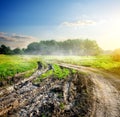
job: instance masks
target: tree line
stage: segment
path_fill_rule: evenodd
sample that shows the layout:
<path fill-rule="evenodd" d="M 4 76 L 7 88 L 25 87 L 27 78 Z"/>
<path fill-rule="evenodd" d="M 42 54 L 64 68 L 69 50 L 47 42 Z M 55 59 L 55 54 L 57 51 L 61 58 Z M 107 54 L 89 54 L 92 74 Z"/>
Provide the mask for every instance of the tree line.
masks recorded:
<path fill-rule="evenodd" d="M 102 51 L 101 49 L 96 42 L 97 41 L 87 39 L 83 40 L 81 39 L 77 39 L 73 40 L 69 39 L 68 40 L 62 41 L 49 40 L 37 42 L 30 43 L 27 47 L 28 48 L 19 49 L 21 48 L 16 48 L 12 50 L 11 49 L 11 48 L 4 45 L 1 45 L 0 50 L 0 54 L 26 54 L 43 55 L 97 55 L 101 53 Z"/>

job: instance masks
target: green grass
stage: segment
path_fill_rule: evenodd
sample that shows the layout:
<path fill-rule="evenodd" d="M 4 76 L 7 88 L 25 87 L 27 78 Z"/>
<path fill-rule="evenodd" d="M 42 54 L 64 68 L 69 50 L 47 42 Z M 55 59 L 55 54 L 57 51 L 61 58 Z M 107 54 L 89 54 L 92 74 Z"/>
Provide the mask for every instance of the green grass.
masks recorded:
<path fill-rule="evenodd" d="M 15 74 L 24 72 L 34 70 L 36 67 L 37 69 L 37 61 L 42 61 L 45 67 L 45 65 L 44 61 L 47 61 L 49 63 L 53 63 L 58 62 L 62 63 L 64 63 L 62 62 L 76 65 L 80 65 L 90 67 L 101 69 L 114 73 L 119 74 L 120 76 L 120 63 L 119 61 L 115 61 L 109 56 L 75 56 L 34 56 L 20 55 L 16 56 L 4 55 L 0 55 L 0 81 L 3 80 L 7 80 L 7 77 L 10 76 L 14 76 Z M 55 70 L 54 71 L 54 75 L 55 77 L 60 79 L 64 78 L 68 75 L 70 71 L 69 70 L 64 68 L 62 70 L 59 66 L 55 65 L 54 66 Z M 43 74 L 42 77 L 46 77 L 52 74 L 50 71 L 50 73 L 48 72 L 47 74 Z M 27 72 L 27 75 L 26 73 L 25 77 L 29 77 L 32 73 Z M 73 73 L 75 72 L 73 69 Z"/>
<path fill-rule="evenodd" d="M 64 103 L 60 103 L 60 109 L 62 109 L 62 111 L 65 107 Z"/>
<path fill-rule="evenodd" d="M 40 56 L 38 59 L 38 57 L 30 56 L 14 56 L 4 55 L 0 55 L 0 80 L 8 79 L 6 78 L 9 76 L 14 76 L 15 74 L 24 72 L 35 69 L 37 66 L 37 60 L 40 60 Z M 27 73 L 26 76 L 29 76 L 30 73 Z"/>
<path fill-rule="evenodd" d="M 44 79 L 49 77 L 54 73 L 52 72 L 54 71 L 50 70 L 48 71 L 45 73 L 44 73 L 37 78 L 32 82 L 35 84 L 39 83 Z"/>
<path fill-rule="evenodd" d="M 29 71 L 28 71 L 24 74 L 24 78 L 28 78 L 29 77 L 33 74 L 35 70 L 33 69 Z"/>
<path fill-rule="evenodd" d="M 54 76 L 59 79 L 62 79 L 67 77 L 70 73 L 70 71 L 68 69 L 64 68 L 61 69 L 59 65 L 53 65 L 54 69 Z"/>
<path fill-rule="evenodd" d="M 42 80 L 51 76 L 54 78 L 60 79 L 64 79 L 65 78 L 70 74 L 70 70 L 69 70 L 65 68 L 61 69 L 59 65 L 54 64 L 53 66 L 54 70 L 50 70 L 46 72 L 41 75 L 39 76 L 41 77 L 36 78 L 33 82 L 36 84 L 41 82 Z M 76 73 L 76 71 L 74 70 L 72 70 L 72 73 Z"/>
<path fill-rule="evenodd" d="M 111 56 L 81 56 L 83 57 L 79 56 L 52 56 L 54 57 L 50 56 L 52 57 L 48 57 L 46 58 L 50 60 L 48 61 L 52 61 L 55 62 L 55 61 L 59 63 L 67 63 L 77 65 L 81 65 L 83 66 L 96 68 L 100 69 L 114 73 L 119 74 L 120 76 L 120 62 L 118 61 L 114 61 Z"/>

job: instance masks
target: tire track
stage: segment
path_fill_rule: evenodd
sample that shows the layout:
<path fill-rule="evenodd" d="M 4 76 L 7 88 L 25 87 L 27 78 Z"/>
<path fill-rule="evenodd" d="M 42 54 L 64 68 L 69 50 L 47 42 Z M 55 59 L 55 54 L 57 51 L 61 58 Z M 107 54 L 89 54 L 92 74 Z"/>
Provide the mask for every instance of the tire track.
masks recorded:
<path fill-rule="evenodd" d="M 8 88 L 9 93 L 7 96 L 7 94 L 1 98 L 0 99 L 0 115 L 10 112 L 12 113 L 11 116 L 20 117 L 29 117 L 29 116 L 33 117 L 39 115 L 41 115 L 41 112 L 46 112 L 49 114 L 56 113 L 59 115 L 52 115 L 50 116 L 65 117 L 65 114 L 63 110 L 60 110 L 60 106 L 61 102 L 66 102 L 64 108 L 69 110 L 71 114 L 72 115 L 73 114 L 73 116 L 76 112 L 80 113 L 79 108 L 74 108 L 74 102 L 76 101 L 76 97 L 78 96 L 77 92 L 77 88 L 79 88 L 79 84 L 77 87 L 73 82 L 74 82 L 80 79 L 82 77 L 75 78 L 74 76 L 74 79 L 71 77 L 65 80 L 59 80 L 61 81 L 54 79 L 45 79 L 42 83 L 41 81 L 40 87 L 34 86 L 31 82 L 32 80 L 41 74 L 41 72 L 36 71 L 29 79 L 25 79 L 25 80 L 17 84 L 15 90 L 14 89 L 15 86 L 11 88 L 12 87 Z M 81 72 L 89 73 L 89 77 L 85 77 L 90 79 L 93 83 L 94 84 L 93 89 L 91 92 L 93 91 L 94 96 L 93 107 L 90 112 L 90 116 L 86 115 L 85 117 L 120 117 L 120 94 L 119 90 L 114 87 L 115 86 L 114 82 L 112 85 L 111 80 L 111 79 L 116 78 L 106 73 L 101 72 L 95 69 L 79 66 L 67 64 L 59 64 L 60 66 L 77 70 Z M 79 97 L 77 102 L 81 102 L 79 100 L 82 97 Z M 106 80 L 106 76 L 110 78 Z M 16 111 L 14 112 L 11 111 L 15 109 Z M 68 115 L 67 113 L 66 117 L 70 117 Z M 72 93 L 72 91 L 74 93 L 74 97 Z M 63 115 L 59 114 L 63 112 Z M 75 109 L 73 113 L 73 109 L 73 108 Z M 59 94 L 63 93 L 63 95 Z"/>
<path fill-rule="evenodd" d="M 93 107 L 93 111 L 91 115 L 91 117 L 120 117 L 120 91 L 115 88 L 111 83 L 111 79 L 113 79 L 113 77 L 116 81 L 116 77 L 114 77 L 108 74 L 109 73 L 104 73 L 103 71 L 101 72 L 95 69 L 91 68 L 83 67 L 84 66 L 79 66 L 68 64 L 58 64 L 61 66 L 68 68 L 70 68 L 80 71 L 87 73 L 90 75 L 90 78 L 94 84 L 94 88 L 93 92 L 95 97 L 94 98 Z M 106 76 L 110 78 L 108 79 L 106 79 Z"/>

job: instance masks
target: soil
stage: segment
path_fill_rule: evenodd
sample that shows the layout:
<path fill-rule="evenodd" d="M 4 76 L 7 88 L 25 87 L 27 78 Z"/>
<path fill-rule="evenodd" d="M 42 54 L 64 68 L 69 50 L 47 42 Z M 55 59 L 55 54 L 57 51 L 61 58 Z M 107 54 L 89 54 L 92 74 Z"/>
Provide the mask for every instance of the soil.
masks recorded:
<path fill-rule="evenodd" d="M 74 69 L 78 71 L 77 73 L 72 74 L 72 71 L 71 74 L 66 78 L 61 80 L 53 77 L 53 76 L 47 78 L 42 80 L 39 84 L 34 84 L 33 81 L 36 78 L 44 72 L 46 72 L 46 70 L 42 72 L 43 71 L 36 71 L 31 77 L 20 82 L 10 87 L 5 88 L 1 90 L 0 97 L 1 95 L 0 102 L 0 116 L 3 117 L 120 117 L 120 98 L 119 85 L 115 88 L 115 82 L 117 82 L 118 84 L 119 79 L 118 79 L 114 82 L 112 80 L 117 79 L 109 74 L 105 73 L 104 73 L 92 68 L 78 66 L 66 64 L 60 64 L 60 66 L 65 67 L 69 69 Z"/>
<path fill-rule="evenodd" d="M 62 64 L 62 66 L 67 67 L 78 70 L 79 71 L 81 71 L 89 74 L 90 76 L 91 81 L 94 83 L 93 88 L 94 88 L 93 93 L 94 95 L 93 106 L 94 104 L 93 108 L 92 113 L 90 117 L 120 117 L 120 76 L 115 75 L 110 73 L 108 73 L 95 69 L 88 67 L 78 66 L 66 64 Z"/>

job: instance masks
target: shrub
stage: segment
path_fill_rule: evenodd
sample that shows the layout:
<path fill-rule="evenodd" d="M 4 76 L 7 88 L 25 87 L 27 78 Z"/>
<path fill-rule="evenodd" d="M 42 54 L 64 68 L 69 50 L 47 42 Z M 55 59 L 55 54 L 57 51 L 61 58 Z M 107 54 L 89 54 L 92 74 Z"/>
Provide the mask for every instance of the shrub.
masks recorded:
<path fill-rule="evenodd" d="M 112 56 L 113 60 L 116 61 L 120 61 L 120 49 L 117 49 L 113 51 Z"/>

